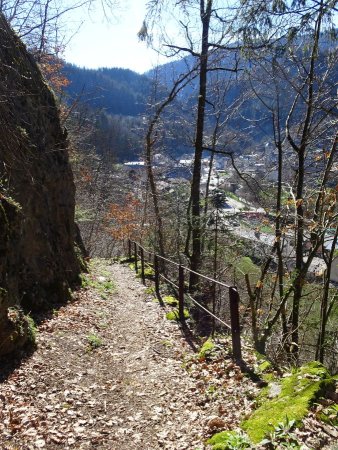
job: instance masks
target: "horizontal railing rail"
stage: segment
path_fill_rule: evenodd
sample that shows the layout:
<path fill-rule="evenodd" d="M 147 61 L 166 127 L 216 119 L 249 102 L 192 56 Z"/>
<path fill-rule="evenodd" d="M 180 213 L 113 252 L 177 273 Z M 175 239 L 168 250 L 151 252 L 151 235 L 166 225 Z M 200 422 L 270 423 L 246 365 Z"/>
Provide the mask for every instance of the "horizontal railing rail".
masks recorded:
<path fill-rule="evenodd" d="M 130 259 L 134 257 L 135 270 L 138 274 L 140 265 L 141 278 L 144 285 L 146 280 L 145 271 L 145 265 L 150 263 L 145 260 L 145 254 L 147 254 L 152 262 L 154 273 L 155 289 L 156 295 L 161 301 L 160 286 L 160 279 L 164 280 L 175 288 L 178 292 L 178 317 L 181 323 L 185 324 L 185 316 L 184 311 L 185 305 L 185 301 L 184 297 L 186 296 L 201 310 L 208 314 L 215 321 L 217 321 L 231 331 L 233 356 L 237 360 L 241 360 L 242 356 L 240 330 L 239 309 L 239 304 L 240 300 L 237 288 L 220 281 L 194 271 L 189 268 L 145 248 L 135 241 L 128 240 L 128 255 Z M 230 325 L 220 318 L 194 298 L 186 289 L 185 284 L 185 273 L 192 273 L 216 286 L 228 289 L 230 309 Z M 160 260 L 170 264 L 178 269 L 178 284 L 171 280 L 168 275 L 161 270 Z M 215 296 L 215 289 L 213 289 L 214 294 Z"/>

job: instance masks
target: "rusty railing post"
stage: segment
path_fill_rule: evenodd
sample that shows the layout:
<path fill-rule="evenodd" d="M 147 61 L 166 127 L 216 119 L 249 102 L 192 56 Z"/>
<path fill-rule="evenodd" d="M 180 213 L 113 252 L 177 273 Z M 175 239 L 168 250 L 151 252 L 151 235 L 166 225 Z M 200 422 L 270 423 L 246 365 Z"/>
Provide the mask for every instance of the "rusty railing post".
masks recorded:
<path fill-rule="evenodd" d="M 230 309 L 231 323 L 232 345 L 234 358 L 239 361 L 242 359 L 241 344 L 240 334 L 239 311 L 239 295 L 236 287 L 230 287 L 229 289 Z"/>
<path fill-rule="evenodd" d="M 135 270 L 136 274 L 138 272 L 138 268 L 137 253 L 137 245 L 135 241 L 134 244 L 134 258 Z"/>
<path fill-rule="evenodd" d="M 142 247 L 140 247 L 141 264 L 141 276 L 143 284 L 145 285 L 145 272 L 144 255 L 144 251 Z"/>
<path fill-rule="evenodd" d="M 181 323 L 184 323 L 185 319 L 184 314 L 184 269 L 180 264 L 179 267 L 179 321 L 180 319 Z"/>

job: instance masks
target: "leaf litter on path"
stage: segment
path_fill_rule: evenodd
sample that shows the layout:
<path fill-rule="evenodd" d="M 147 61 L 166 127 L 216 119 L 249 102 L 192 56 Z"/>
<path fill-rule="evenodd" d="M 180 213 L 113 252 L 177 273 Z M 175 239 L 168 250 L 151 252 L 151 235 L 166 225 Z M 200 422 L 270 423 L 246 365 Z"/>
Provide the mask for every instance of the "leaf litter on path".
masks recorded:
<path fill-rule="evenodd" d="M 18 365 L 0 385 L 0 450 L 65 449 L 153 450 L 158 449 L 188 450 L 209 448 L 203 443 L 216 431 L 236 429 L 243 418 L 251 412 L 259 387 L 248 378 L 244 378 L 239 368 L 228 356 L 209 361 L 196 357 L 183 336 L 177 324 L 167 320 L 163 310 L 152 298 L 127 267 L 105 261 L 104 275 L 114 281 L 116 288 L 104 296 L 91 284 L 77 293 L 74 301 L 60 308 L 51 319 L 45 321 L 39 326 L 37 350 Z M 97 345 L 88 345 L 88 336 L 97 339 Z"/>

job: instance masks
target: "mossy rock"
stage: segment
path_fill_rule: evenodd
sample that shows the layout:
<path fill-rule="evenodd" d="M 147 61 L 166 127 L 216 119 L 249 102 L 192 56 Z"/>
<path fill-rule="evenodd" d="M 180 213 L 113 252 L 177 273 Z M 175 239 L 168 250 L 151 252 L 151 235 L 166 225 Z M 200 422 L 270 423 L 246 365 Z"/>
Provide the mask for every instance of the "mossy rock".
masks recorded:
<path fill-rule="evenodd" d="M 178 306 L 178 301 L 175 297 L 171 296 L 164 296 L 162 299 L 164 303 L 170 306 Z"/>
<path fill-rule="evenodd" d="M 122 257 L 117 259 L 117 262 L 120 264 L 125 264 L 134 262 L 134 256 L 129 257 L 129 256 L 125 257 Z"/>
<path fill-rule="evenodd" d="M 212 354 L 215 349 L 215 345 L 213 341 L 210 338 L 206 340 L 202 346 L 198 354 L 198 355 L 200 358 L 204 358 L 208 357 Z"/>
<path fill-rule="evenodd" d="M 150 267 L 146 267 L 144 270 L 144 274 L 145 278 L 150 279 L 154 278 L 155 274 L 154 269 Z M 139 266 L 138 268 L 138 272 L 136 276 L 138 277 L 136 278 L 141 278 L 142 276 L 141 272 L 141 268 Z"/>
<path fill-rule="evenodd" d="M 144 272 L 144 274 L 145 278 L 152 279 L 154 278 L 155 274 L 155 272 L 153 268 L 151 267 L 145 267 Z M 141 273 L 141 263 L 142 262 L 138 261 L 136 277 L 139 278 L 141 278 L 142 274 Z M 129 268 L 134 271 L 135 271 L 135 263 L 133 262 L 129 264 L 128 263 Z"/>
<path fill-rule="evenodd" d="M 178 309 L 175 309 L 167 313 L 166 314 L 166 318 L 169 320 L 173 320 L 178 321 L 179 319 L 179 313 Z M 187 319 L 190 317 L 189 313 L 187 309 L 184 309 L 184 318 Z"/>
<path fill-rule="evenodd" d="M 232 449 L 240 450 L 244 449 L 251 448 L 251 444 L 248 438 L 245 434 L 241 433 L 237 433 L 236 431 L 223 431 L 218 433 L 217 433 L 207 440 L 207 444 L 212 445 L 212 450 L 234 450 Z"/>
<path fill-rule="evenodd" d="M 24 346 L 31 349 L 36 348 L 36 336 L 37 330 L 33 319 L 29 315 L 25 315 L 22 310 L 21 310 L 16 307 L 9 307 L 7 311 L 7 317 L 0 317 L 0 323 L 1 327 L 0 332 L 1 343 L 0 348 L 0 354 L 3 355 L 10 353 Z"/>
<path fill-rule="evenodd" d="M 272 366 L 270 362 L 266 360 L 261 363 L 260 362 L 259 369 L 261 373 L 263 373 L 273 368 L 272 367 Z"/>
<path fill-rule="evenodd" d="M 266 434 L 272 431 L 277 424 L 286 420 L 294 420 L 299 423 L 302 418 L 306 416 L 311 405 L 314 401 L 334 384 L 334 381 L 325 367 L 321 364 L 317 362 L 311 362 L 294 371 L 294 373 L 281 381 L 281 390 L 278 396 L 272 399 L 266 398 L 263 400 L 261 406 L 252 414 L 250 418 L 242 423 L 242 428 L 246 431 L 250 438 L 255 443 L 260 442 Z"/>

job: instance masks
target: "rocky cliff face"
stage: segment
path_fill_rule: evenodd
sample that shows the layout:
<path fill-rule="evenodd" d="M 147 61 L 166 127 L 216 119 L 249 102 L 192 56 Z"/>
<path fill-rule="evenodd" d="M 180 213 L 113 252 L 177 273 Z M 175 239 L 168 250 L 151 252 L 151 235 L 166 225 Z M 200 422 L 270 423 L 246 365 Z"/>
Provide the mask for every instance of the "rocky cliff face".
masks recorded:
<path fill-rule="evenodd" d="M 0 354 L 8 353 L 23 343 L 27 337 L 28 324 L 20 309 L 30 310 L 41 308 L 55 301 L 59 301 L 69 295 L 69 286 L 77 280 L 80 269 L 74 246 L 75 233 L 74 214 L 75 189 L 67 151 L 67 135 L 60 125 L 57 107 L 53 95 L 46 85 L 36 64 L 23 45 L 8 26 L 4 18 L 0 14 Z"/>

